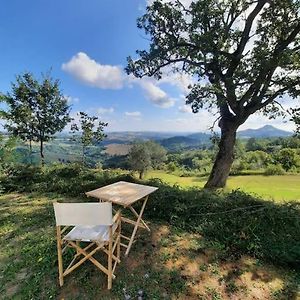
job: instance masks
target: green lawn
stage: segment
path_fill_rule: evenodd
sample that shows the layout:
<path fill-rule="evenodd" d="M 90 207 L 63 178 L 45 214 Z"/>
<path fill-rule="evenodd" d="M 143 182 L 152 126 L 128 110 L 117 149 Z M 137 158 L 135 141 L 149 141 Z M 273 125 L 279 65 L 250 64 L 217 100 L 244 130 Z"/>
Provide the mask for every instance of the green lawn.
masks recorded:
<path fill-rule="evenodd" d="M 228 179 L 227 186 L 228 189 L 240 189 L 246 192 L 253 193 L 257 194 L 265 198 L 272 199 L 279 201 L 300 200 L 300 175 L 269 176 L 257 175 L 246 175 L 242 176 L 232 176 Z M 177 184 L 184 187 L 189 187 L 194 186 L 203 187 L 206 181 L 207 177 L 181 177 L 163 172 L 164 171 L 152 171 L 147 174 L 147 178 L 159 178 L 166 182 L 173 184 Z"/>

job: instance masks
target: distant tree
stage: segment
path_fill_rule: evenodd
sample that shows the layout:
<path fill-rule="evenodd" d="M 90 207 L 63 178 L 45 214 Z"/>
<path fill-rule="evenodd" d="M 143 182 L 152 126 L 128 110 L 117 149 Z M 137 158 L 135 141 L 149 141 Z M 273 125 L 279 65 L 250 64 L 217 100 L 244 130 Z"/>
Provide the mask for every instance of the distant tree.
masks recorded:
<path fill-rule="evenodd" d="M 187 100 L 195 113 L 202 109 L 215 107 L 219 113 L 219 125 L 221 132 L 219 147 L 211 173 L 205 187 L 210 188 L 224 187 L 226 183 L 234 157 L 234 147 L 237 129 L 253 114 L 260 111 L 274 118 L 282 113 L 279 101 L 286 95 L 295 100 L 300 94 L 300 75 L 299 71 L 300 43 L 300 2 L 295 0 L 262 0 L 258 1 L 240 0 L 194 0 L 189 4 L 179 1 L 169 1 L 155 0 L 148 6 L 146 12 L 138 21 L 138 27 L 144 30 L 150 42 L 149 50 L 137 51 L 138 58 L 128 58 L 127 73 L 137 77 L 152 76 L 159 80 L 163 75 L 164 70 L 185 73 L 192 76 L 196 81 L 191 87 Z"/>
<path fill-rule="evenodd" d="M 7 110 L 2 114 L 6 120 L 5 128 L 14 136 L 20 137 L 23 141 L 28 141 L 30 146 L 30 153 L 32 152 L 31 145 L 32 141 L 40 142 L 40 153 L 41 163 L 44 164 L 44 143 L 50 140 L 54 135 L 62 130 L 70 120 L 69 113 L 69 107 L 66 100 L 61 91 L 59 81 L 54 79 L 47 73 L 40 82 L 29 73 L 17 76 L 16 83 L 12 83 L 12 92 L 1 97 L 7 103 Z"/>
<path fill-rule="evenodd" d="M 297 136 L 300 136 L 300 107 L 296 107 L 298 108 L 291 109 L 291 112 L 292 116 L 291 121 L 292 121 L 296 124 L 296 128 L 295 132 Z"/>
<path fill-rule="evenodd" d="M 13 162 L 17 157 L 15 149 L 16 147 L 16 138 L 12 136 L 6 138 L 6 137 L 1 134 L 0 135 L 0 165 L 2 169 L 6 164 Z"/>
<path fill-rule="evenodd" d="M 132 146 L 128 155 L 128 159 L 131 169 L 139 172 L 139 178 L 142 179 L 147 170 L 153 168 L 157 168 L 160 164 L 166 160 L 166 151 L 163 147 L 152 141 L 145 142 L 141 142 L 137 143 Z"/>
<path fill-rule="evenodd" d="M 86 151 L 87 147 L 95 144 L 103 140 L 107 136 L 104 133 L 104 128 L 109 124 L 98 120 L 99 118 L 94 116 L 90 116 L 84 112 L 78 112 L 79 120 L 79 124 L 75 123 L 71 124 L 71 132 L 73 135 L 72 140 L 80 142 L 82 147 L 82 164 L 85 165 L 85 159 Z"/>
<path fill-rule="evenodd" d="M 294 167 L 296 168 L 300 166 L 300 158 L 295 149 L 286 148 L 281 150 L 278 153 L 274 154 L 274 158 L 276 162 L 281 164 L 281 165 L 285 171 L 288 171 Z"/>
<path fill-rule="evenodd" d="M 263 151 L 257 150 L 255 151 L 250 151 L 246 152 L 246 154 L 244 160 L 248 167 L 248 169 L 254 170 L 258 170 L 259 169 L 264 168 L 269 164 L 271 163 L 271 159 L 269 154 Z"/>
<path fill-rule="evenodd" d="M 266 146 L 267 145 L 263 145 L 264 141 L 262 140 L 260 140 L 260 141 L 253 137 L 248 139 L 245 146 L 247 152 L 248 151 L 265 150 Z"/>

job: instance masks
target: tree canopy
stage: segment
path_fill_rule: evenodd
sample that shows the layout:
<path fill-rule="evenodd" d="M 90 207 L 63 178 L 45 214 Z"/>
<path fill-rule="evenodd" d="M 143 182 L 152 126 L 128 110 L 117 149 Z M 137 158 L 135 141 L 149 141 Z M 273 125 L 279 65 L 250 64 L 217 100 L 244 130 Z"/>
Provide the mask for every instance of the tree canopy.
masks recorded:
<path fill-rule="evenodd" d="M 163 147 L 156 143 L 152 141 L 145 142 L 139 142 L 134 144 L 130 150 L 128 157 L 129 164 L 131 167 L 131 169 L 139 172 L 139 178 L 142 179 L 146 171 L 152 168 L 156 168 L 160 164 L 166 160 L 166 151 Z"/>
<path fill-rule="evenodd" d="M 73 135 L 72 140 L 79 140 L 82 146 L 82 163 L 85 164 L 85 152 L 87 147 L 103 140 L 106 136 L 103 129 L 109 124 L 98 120 L 99 118 L 95 116 L 90 116 L 84 112 L 78 112 L 79 120 L 79 125 L 75 121 L 71 126 L 71 131 Z"/>
<path fill-rule="evenodd" d="M 1 97 L 5 102 L 8 108 L 0 114 L 7 120 L 4 126 L 9 132 L 25 141 L 29 141 L 31 149 L 31 141 L 40 142 L 40 153 L 42 164 L 44 161 L 44 142 L 48 141 L 58 132 L 62 131 L 63 129 L 70 120 L 69 113 L 69 107 L 66 99 L 63 95 L 61 90 L 59 81 L 52 78 L 49 74 L 45 75 L 41 81 L 37 79 L 30 73 L 25 73 L 22 75 L 17 75 L 15 83 L 12 83 L 12 91 Z"/>
<path fill-rule="evenodd" d="M 162 1 L 156 0 L 148 7 L 146 12 L 138 21 L 138 27 L 144 30 L 150 41 L 150 49 L 137 51 L 138 59 L 128 57 L 127 73 L 131 73 L 140 78 L 144 76 L 153 76 L 158 79 L 162 77 L 166 68 L 172 71 L 189 74 L 195 81 L 190 87 L 186 102 L 190 105 L 195 113 L 204 108 L 217 108 L 219 115 L 219 125 L 221 129 L 221 137 L 215 163 L 206 187 L 221 187 L 225 185 L 233 161 L 234 149 L 237 128 L 246 121 L 250 115 L 259 111 L 263 112 L 273 118 L 283 113 L 281 99 L 296 99 L 300 93 L 300 17 L 300 1 L 296 0 L 254 0 L 195 0 L 189 5 L 185 5 L 179 1 Z"/>

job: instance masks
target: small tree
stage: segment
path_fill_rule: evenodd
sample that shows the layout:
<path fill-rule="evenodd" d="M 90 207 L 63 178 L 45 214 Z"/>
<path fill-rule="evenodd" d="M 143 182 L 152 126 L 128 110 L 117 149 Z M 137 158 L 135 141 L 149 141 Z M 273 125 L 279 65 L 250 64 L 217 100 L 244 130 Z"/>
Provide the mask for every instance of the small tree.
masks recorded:
<path fill-rule="evenodd" d="M 44 143 L 50 140 L 56 133 L 61 132 L 66 125 L 70 121 L 69 112 L 69 107 L 65 98 L 60 89 L 59 81 L 53 79 L 49 74 L 45 75 L 40 83 L 31 73 L 24 73 L 26 74 L 17 76 L 16 83 L 12 83 L 12 92 L 2 97 L 6 103 L 8 108 L 3 114 L 7 122 L 4 127 L 14 136 L 20 137 L 23 141 L 29 141 L 30 149 L 31 154 L 31 142 L 35 141 L 40 143 L 40 155 L 42 164 L 44 164 Z"/>
<path fill-rule="evenodd" d="M 36 87 L 37 89 L 36 82 L 30 73 L 26 73 L 23 75 L 18 75 L 16 78 L 16 82 L 12 84 L 12 88 L 11 92 L 6 95 L 1 95 L 1 100 L 5 102 L 8 107 L 8 111 L 1 111 L 1 117 L 7 121 L 4 127 L 15 137 L 19 138 L 23 141 L 29 143 L 29 147 L 30 159 L 32 163 L 32 142 L 34 139 L 34 121 L 33 114 L 37 92 Z"/>
<path fill-rule="evenodd" d="M 73 140 L 77 141 L 79 135 L 79 141 L 82 147 L 82 164 L 85 165 L 85 156 L 87 147 L 99 142 L 103 140 L 106 136 L 103 131 L 108 124 L 101 121 L 98 121 L 98 117 L 90 116 L 84 112 L 78 112 L 79 120 L 79 124 L 75 123 L 71 124 L 71 132 L 73 135 L 72 141 Z"/>
<path fill-rule="evenodd" d="M 128 160 L 130 165 L 132 169 L 139 172 L 139 178 L 142 179 L 147 170 L 158 167 L 162 162 L 166 160 L 166 150 L 161 146 L 156 143 L 151 141 L 143 142 L 134 144 L 130 150 L 128 156 Z"/>

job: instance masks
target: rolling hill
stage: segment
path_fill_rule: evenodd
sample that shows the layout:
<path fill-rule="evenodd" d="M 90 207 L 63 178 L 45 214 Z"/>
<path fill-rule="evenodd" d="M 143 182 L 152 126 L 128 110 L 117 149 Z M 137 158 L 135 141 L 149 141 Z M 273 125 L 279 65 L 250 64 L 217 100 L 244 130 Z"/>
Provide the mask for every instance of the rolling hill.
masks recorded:
<path fill-rule="evenodd" d="M 262 127 L 257 129 L 251 129 L 243 130 L 238 132 L 238 137 L 243 138 L 260 138 L 279 137 L 287 137 L 293 135 L 293 133 L 291 132 L 286 131 L 282 130 L 270 125 L 266 125 Z"/>

